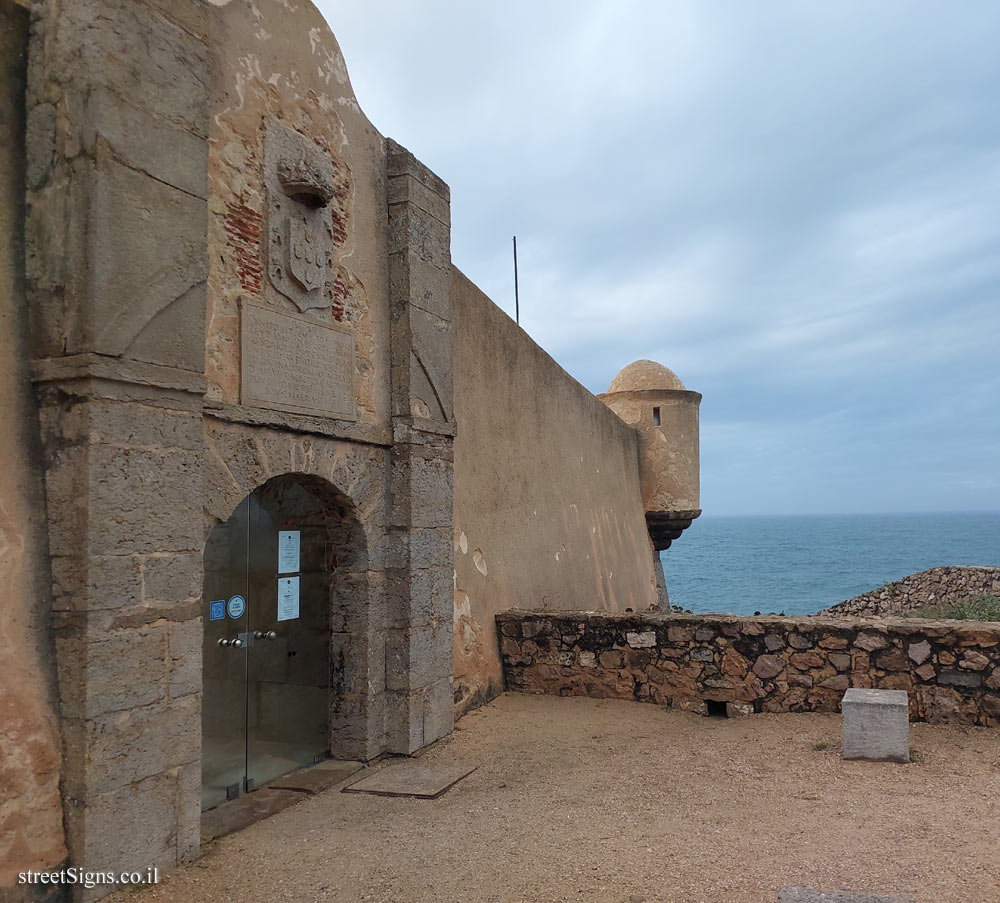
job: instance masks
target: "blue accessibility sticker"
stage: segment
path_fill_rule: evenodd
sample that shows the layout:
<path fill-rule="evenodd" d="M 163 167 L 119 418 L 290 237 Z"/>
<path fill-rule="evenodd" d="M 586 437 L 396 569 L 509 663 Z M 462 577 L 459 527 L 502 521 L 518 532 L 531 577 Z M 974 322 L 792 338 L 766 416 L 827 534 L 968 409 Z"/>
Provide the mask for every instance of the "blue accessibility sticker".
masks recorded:
<path fill-rule="evenodd" d="M 230 618 L 238 619 L 244 614 L 246 607 L 246 601 L 242 595 L 233 595 L 228 602 L 228 613 Z"/>
<path fill-rule="evenodd" d="M 210 621 L 225 619 L 226 611 L 226 600 L 210 601 Z"/>

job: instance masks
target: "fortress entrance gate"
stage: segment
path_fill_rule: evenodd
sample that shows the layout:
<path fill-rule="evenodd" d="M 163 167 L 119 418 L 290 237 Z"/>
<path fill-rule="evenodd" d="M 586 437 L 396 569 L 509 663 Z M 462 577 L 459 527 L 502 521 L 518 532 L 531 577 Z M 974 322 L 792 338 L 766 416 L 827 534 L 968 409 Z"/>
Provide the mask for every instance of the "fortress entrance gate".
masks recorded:
<path fill-rule="evenodd" d="M 325 758 L 330 752 L 329 718 L 331 695 L 343 681 L 331 681 L 330 635 L 333 620 L 345 621 L 346 611 L 333 612 L 342 594 L 335 593 L 338 570 L 352 570 L 354 545 L 363 544 L 363 535 L 347 503 L 324 481 L 300 475 L 287 475 L 271 480 L 242 500 L 229 519 L 212 530 L 205 547 L 204 584 L 202 809 L 209 808 L 275 778 Z"/>

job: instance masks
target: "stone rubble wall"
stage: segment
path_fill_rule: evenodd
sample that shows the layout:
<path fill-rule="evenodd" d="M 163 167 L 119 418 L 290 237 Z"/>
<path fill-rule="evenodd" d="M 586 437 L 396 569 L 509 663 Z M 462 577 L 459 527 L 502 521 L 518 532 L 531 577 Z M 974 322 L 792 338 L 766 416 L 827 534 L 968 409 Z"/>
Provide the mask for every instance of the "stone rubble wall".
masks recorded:
<path fill-rule="evenodd" d="M 836 616 L 880 616 L 912 610 L 928 605 L 952 605 L 982 594 L 1000 595 L 1000 567 L 961 567 L 944 566 L 921 571 L 825 609 L 821 614 Z"/>
<path fill-rule="evenodd" d="M 727 714 L 837 711 L 847 687 L 899 689 L 909 692 L 910 720 L 1000 727 L 1000 623 L 903 619 L 883 620 L 659 614 L 619 615 L 591 612 L 506 611 L 496 616 L 506 683 L 509 690 L 543 694 L 639 700 L 708 715 L 710 702 L 727 705 Z"/>

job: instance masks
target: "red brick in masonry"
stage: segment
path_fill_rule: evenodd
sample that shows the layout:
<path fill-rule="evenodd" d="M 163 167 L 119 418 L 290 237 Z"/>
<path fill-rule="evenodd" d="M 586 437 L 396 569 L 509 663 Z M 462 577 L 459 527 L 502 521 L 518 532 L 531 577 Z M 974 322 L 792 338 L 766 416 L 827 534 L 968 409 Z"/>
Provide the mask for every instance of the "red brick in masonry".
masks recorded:
<path fill-rule="evenodd" d="M 263 270 L 260 251 L 261 214 L 245 205 L 228 203 L 224 227 L 227 234 L 227 246 L 232 248 L 235 255 L 238 275 L 243 288 L 256 294 L 260 294 Z"/>
<path fill-rule="evenodd" d="M 344 318 L 345 309 L 344 304 L 348 294 L 348 289 L 339 273 L 332 287 L 332 295 L 333 305 L 332 310 L 334 319 L 341 322 Z"/>
<path fill-rule="evenodd" d="M 336 247 L 342 247 L 346 241 L 347 235 L 346 221 L 339 211 L 333 210 L 332 215 L 333 240 Z"/>

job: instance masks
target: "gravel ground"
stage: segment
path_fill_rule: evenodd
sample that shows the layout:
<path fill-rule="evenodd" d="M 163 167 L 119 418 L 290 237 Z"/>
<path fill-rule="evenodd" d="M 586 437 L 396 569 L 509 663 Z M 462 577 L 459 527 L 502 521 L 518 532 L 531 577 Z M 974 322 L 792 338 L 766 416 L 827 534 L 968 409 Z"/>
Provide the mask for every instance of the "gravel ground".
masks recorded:
<path fill-rule="evenodd" d="M 639 703 L 507 694 L 461 720 L 455 733 L 425 752 L 428 757 L 479 764 L 476 772 L 434 802 L 328 791 L 210 846 L 198 862 L 174 874 L 155 888 L 114 897 L 123 901 L 390 901 L 394 903 L 516 901 L 775 903 L 781 885 L 797 885 L 911 897 L 922 903 L 996 903 L 1000 896 L 1000 731 L 911 724 L 916 761 L 907 766 L 841 760 L 839 715 L 761 715 L 733 720 L 709 719 Z"/>

